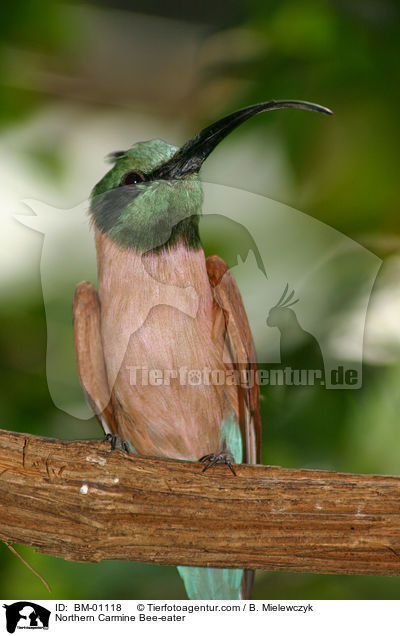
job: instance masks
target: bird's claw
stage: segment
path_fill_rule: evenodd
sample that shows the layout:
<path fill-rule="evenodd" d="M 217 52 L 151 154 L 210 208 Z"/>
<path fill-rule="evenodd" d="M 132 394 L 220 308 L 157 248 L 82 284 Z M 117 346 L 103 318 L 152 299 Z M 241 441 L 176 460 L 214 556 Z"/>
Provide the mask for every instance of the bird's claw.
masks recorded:
<path fill-rule="evenodd" d="M 214 454 L 205 455 L 199 459 L 199 462 L 205 464 L 205 465 L 202 471 L 204 473 L 208 469 L 218 464 L 224 464 L 228 466 L 233 474 L 236 476 L 236 473 L 233 467 L 234 459 L 231 453 L 226 450 L 222 450 L 221 452 Z"/>
<path fill-rule="evenodd" d="M 104 441 L 106 441 L 110 442 L 111 446 L 111 450 L 116 450 L 114 449 L 120 450 L 129 454 L 129 448 L 127 442 L 124 441 L 119 435 L 115 434 L 107 433 L 104 438 Z"/>

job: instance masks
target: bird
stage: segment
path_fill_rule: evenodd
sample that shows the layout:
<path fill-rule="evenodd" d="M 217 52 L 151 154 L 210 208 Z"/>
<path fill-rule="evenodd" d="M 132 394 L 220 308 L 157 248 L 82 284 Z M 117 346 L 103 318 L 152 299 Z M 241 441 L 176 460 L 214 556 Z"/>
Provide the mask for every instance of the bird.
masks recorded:
<path fill-rule="evenodd" d="M 319 372 L 322 380 L 324 373 L 324 363 L 321 348 L 316 338 L 310 333 L 303 329 L 299 322 L 296 313 L 291 307 L 299 302 L 299 299 L 292 300 L 296 291 L 292 290 L 288 295 L 289 284 L 286 284 L 285 288 L 279 300 L 269 311 L 266 322 L 269 327 L 277 327 L 280 332 L 280 350 L 281 366 L 305 372 L 309 370 Z"/>
<path fill-rule="evenodd" d="M 73 306 L 75 350 L 80 381 L 88 401 L 107 435 L 116 436 L 130 452 L 145 456 L 162 457 L 202 462 L 203 472 L 220 462 L 235 473 L 234 464 L 261 463 L 261 426 L 259 386 L 209 380 L 213 372 L 224 373 L 257 370 L 256 353 L 242 298 L 233 276 L 224 261 L 216 255 L 205 256 L 199 232 L 203 193 L 199 172 L 205 160 L 223 139 L 241 124 L 258 113 L 285 108 L 294 108 L 331 114 L 330 110 L 317 104 L 296 100 L 273 100 L 239 109 L 207 126 L 179 147 L 158 139 L 134 143 L 128 150 L 110 153 L 111 168 L 92 190 L 89 213 L 94 231 L 97 254 L 98 288 L 86 280 L 77 286 Z M 179 566 L 179 571 L 190 599 L 231 599 L 250 598 L 254 572 L 249 570 Z"/>

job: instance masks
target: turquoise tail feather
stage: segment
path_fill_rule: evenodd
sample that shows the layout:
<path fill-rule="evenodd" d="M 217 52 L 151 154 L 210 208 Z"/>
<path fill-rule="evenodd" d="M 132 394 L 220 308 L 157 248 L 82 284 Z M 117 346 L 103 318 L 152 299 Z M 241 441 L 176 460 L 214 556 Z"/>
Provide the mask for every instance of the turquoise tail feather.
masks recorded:
<path fill-rule="evenodd" d="M 192 600 L 239 600 L 241 597 L 241 586 L 243 574 L 243 570 L 239 569 L 223 569 L 196 567 L 178 566 L 178 571 L 184 582 L 188 597 Z"/>
<path fill-rule="evenodd" d="M 227 569 L 178 566 L 178 571 L 184 582 L 188 597 L 192 600 L 239 600 L 241 597 L 241 588 L 243 576 L 243 569 Z M 240 428 L 233 414 L 222 422 L 221 430 L 222 436 L 236 463 L 241 463 L 243 460 L 243 448 Z"/>

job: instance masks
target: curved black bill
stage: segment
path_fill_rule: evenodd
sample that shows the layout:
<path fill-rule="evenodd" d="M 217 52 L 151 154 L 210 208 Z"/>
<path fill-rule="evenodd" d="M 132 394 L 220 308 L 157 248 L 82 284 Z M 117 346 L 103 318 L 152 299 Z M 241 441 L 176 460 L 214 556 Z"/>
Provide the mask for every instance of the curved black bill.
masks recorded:
<path fill-rule="evenodd" d="M 256 114 L 271 110 L 287 108 L 293 108 L 319 112 L 324 114 L 333 115 L 332 111 L 320 105 L 304 101 L 290 100 L 283 100 L 279 101 L 270 101 L 246 107 L 232 113 L 206 127 L 185 143 L 172 158 L 152 172 L 150 176 L 152 180 L 165 179 L 176 179 L 186 174 L 199 171 L 204 161 L 221 141 L 238 126 Z"/>

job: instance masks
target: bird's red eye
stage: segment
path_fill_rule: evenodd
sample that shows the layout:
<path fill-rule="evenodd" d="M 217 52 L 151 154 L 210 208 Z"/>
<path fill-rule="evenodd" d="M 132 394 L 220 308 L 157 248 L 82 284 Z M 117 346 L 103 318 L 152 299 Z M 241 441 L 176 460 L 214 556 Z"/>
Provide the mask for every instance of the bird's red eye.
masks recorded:
<path fill-rule="evenodd" d="M 140 173 L 136 171 L 130 171 L 124 176 L 123 181 L 122 180 L 123 185 L 132 185 L 140 183 L 144 181 L 144 176 Z"/>

